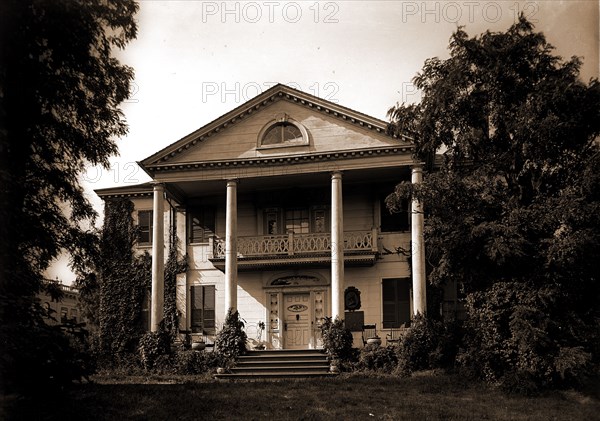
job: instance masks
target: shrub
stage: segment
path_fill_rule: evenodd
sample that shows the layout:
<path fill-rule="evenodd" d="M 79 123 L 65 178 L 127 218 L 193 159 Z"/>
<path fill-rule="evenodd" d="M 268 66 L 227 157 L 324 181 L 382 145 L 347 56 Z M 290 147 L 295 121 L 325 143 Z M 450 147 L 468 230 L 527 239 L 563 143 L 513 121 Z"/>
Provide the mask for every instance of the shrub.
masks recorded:
<path fill-rule="evenodd" d="M 458 350 L 459 342 L 458 326 L 455 321 L 445 323 L 419 314 L 412 319 L 411 327 L 396 346 L 396 352 L 398 363 L 396 374 L 406 375 L 419 370 L 442 368 L 446 368 L 454 364 Z"/>
<path fill-rule="evenodd" d="M 237 310 L 229 309 L 224 325 L 222 330 L 218 332 L 215 342 L 216 352 L 220 359 L 220 362 L 223 367 L 227 367 L 236 360 L 241 355 L 245 354 L 246 350 L 247 335 L 244 330 L 244 323 Z"/>
<path fill-rule="evenodd" d="M 29 329 L 16 331 L 9 328 L 4 331 L 12 336 L 8 344 L 3 342 L 2 366 L 4 377 L 0 377 L 0 389 L 4 394 L 16 392 L 28 395 L 59 393 L 65 388 L 71 385 L 73 381 L 79 381 L 86 378 L 95 371 L 95 365 L 87 351 L 73 332 L 59 325 L 47 325 L 42 320 L 37 324 L 30 325 Z"/>
<path fill-rule="evenodd" d="M 498 384 L 504 389 L 530 395 L 550 386 L 569 385 L 577 384 L 590 370 L 592 355 L 588 344 L 598 336 L 591 332 L 586 336 L 585 325 L 576 317 L 560 313 L 561 309 L 557 301 L 561 296 L 560 292 L 551 286 L 539 287 L 526 282 L 498 282 L 484 291 L 473 293 L 467 297 L 468 325 L 467 334 L 467 346 L 460 356 L 460 364 L 477 376 L 491 383 Z"/>
<path fill-rule="evenodd" d="M 217 354 L 213 352 L 200 352 L 189 350 L 184 350 L 176 353 L 174 357 L 173 371 L 177 374 L 184 375 L 193 375 L 206 373 L 219 366 L 219 358 Z"/>
<path fill-rule="evenodd" d="M 398 363 L 398 359 L 396 354 L 396 350 L 394 346 L 390 346 L 384 347 L 373 344 L 368 344 L 360 350 L 360 354 L 358 368 L 362 370 L 366 370 L 390 373 L 394 370 Z"/>
<path fill-rule="evenodd" d="M 141 337 L 138 348 L 140 361 L 145 370 L 150 370 L 160 365 L 165 365 L 166 363 L 164 357 L 170 355 L 170 334 L 164 330 L 160 330 L 155 332 L 148 332 Z"/>
<path fill-rule="evenodd" d="M 352 355 L 352 350 L 353 336 L 349 329 L 345 328 L 343 320 L 337 318 L 333 320 L 327 316 L 321 326 L 322 337 L 324 349 L 327 353 L 330 360 L 338 359 L 342 361 L 349 361 Z"/>

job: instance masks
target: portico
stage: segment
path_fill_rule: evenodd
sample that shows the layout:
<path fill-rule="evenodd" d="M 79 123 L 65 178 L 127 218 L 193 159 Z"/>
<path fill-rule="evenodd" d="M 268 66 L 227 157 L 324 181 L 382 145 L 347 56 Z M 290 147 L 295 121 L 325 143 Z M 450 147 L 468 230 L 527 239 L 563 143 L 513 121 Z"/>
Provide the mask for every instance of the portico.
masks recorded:
<path fill-rule="evenodd" d="M 412 145 L 403 139 L 386 135 L 386 123 L 284 86 L 279 85 L 143 161 L 142 165 L 153 178 L 151 330 L 157 330 L 163 315 L 165 242 L 169 209 L 177 209 L 177 233 L 188 258 L 189 270 L 178 279 L 178 304 L 181 314 L 180 327 L 187 329 L 191 326 L 207 337 L 215 334 L 230 309 L 238 310 L 250 324 L 266 321 L 265 335 L 272 347 L 318 346 L 317 328 L 323 317 L 346 318 L 344 291 L 350 286 L 363 292 L 365 323 L 377 323 L 380 327 L 401 322 L 403 316 L 401 292 L 389 296 L 389 285 L 398 285 L 395 291 L 411 282 L 410 310 L 414 314 L 426 312 L 422 203 L 414 199 L 396 219 L 386 211 L 385 198 L 399 181 L 422 182 L 422 167 L 412 157 Z M 410 250 L 411 265 L 396 250 Z M 293 279 L 298 285 L 283 285 L 281 279 Z M 175 205 L 166 195 L 177 198 Z"/>

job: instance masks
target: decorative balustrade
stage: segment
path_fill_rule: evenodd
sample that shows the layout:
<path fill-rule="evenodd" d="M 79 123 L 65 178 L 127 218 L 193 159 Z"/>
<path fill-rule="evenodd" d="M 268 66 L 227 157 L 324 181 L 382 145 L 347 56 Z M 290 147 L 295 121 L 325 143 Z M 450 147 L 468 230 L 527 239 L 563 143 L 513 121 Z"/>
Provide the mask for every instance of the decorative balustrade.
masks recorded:
<path fill-rule="evenodd" d="M 282 235 L 271 235 L 247 237 L 238 237 L 237 244 L 237 252 L 239 257 L 257 257 L 262 256 L 308 254 L 329 253 L 331 250 L 331 238 L 329 233 L 321 233 L 299 234 L 290 233 Z M 372 231 L 352 231 L 344 233 L 345 251 L 372 251 L 376 249 L 374 241 L 374 236 Z M 225 255 L 225 243 L 224 239 L 214 239 L 213 250 L 215 258 L 223 258 Z"/>

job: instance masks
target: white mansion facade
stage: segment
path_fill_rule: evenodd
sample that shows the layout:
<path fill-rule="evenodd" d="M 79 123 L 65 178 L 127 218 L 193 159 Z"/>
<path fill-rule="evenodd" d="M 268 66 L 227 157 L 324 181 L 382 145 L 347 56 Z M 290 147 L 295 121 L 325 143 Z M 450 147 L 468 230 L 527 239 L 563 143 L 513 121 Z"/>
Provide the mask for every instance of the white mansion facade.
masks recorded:
<path fill-rule="evenodd" d="M 344 318 L 349 325 L 376 324 L 379 335 L 410 322 L 410 315 L 426 311 L 423 229 L 423 216 L 419 202 L 406 203 L 406 211 L 390 215 L 384 201 L 400 181 L 421 182 L 422 164 L 413 160 L 410 139 L 387 135 L 385 122 L 283 85 L 277 85 L 139 163 L 154 182 L 95 191 L 105 201 L 126 197 L 135 204 L 134 219 L 141 229 L 137 250 L 151 252 L 153 262 L 149 329 L 156 330 L 163 316 L 164 290 L 164 266 L 169 247 L 177 246 L 179 255 L 188 257 L 188 270 L 177 277 L 177 300 L 181 328 L 202 335 L 211 342 L 230 308 L 237 309 L 247 323 L 249 336 L 261 321 L 266 325 L 263 340 L 273 349 L 318 348 L 320 344 L 319 326 L 324 316 Z M 179 241 L 173 245 L 171 232 L 176 232 Z"/>

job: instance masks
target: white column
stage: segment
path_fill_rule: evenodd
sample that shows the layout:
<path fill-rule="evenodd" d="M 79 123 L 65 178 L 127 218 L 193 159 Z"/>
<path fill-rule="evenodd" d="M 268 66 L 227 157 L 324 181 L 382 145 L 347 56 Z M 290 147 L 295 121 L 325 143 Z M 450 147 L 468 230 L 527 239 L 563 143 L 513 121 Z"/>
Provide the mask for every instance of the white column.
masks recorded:
<path fill-rule="evenodd" d="M 423 207 L 421 201 L 413 198 L 411 204 L 411 246 L 413 297 L 413 314 L 417 315 L 418 313 L 425 314 L 427 309 L 426 298 L 425 252 L 424 247 L 424 236 L 423 238 L 424 222 Z M 422 166 L 417 164 L 412 167 L 412 173 L 411 180 L 413 184 L 420 184 L 422 181 Z"/>
<path fill-rule="evenodd" d="M 164 184 L 155 183 L 153 187 L 154 192 L 153 201 L 153 223 L 152 246 L 152 280 L 151 303 L 151 331 L 158 331 L 160 322 L 164 319 Z"/>
<path fill-rule="evenodd" d="M 332 318 L 344 319 L 344 301 L 343 297 L 344 287 L 344 243 L 342 193 L 342 173 L 335 171 L 331 177 L 331 201 L 332 205 L 331 212 L 331 277 L 332 299 Z"/>
<path fill-rule="evenodd" d="M 227 313 L 230 308 L 237 310 L 237 180 L 229 180 L 227 183 L 226 198 L 226 224 L 225 247 L 225 316 Z"/>

